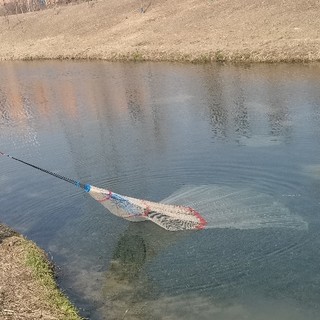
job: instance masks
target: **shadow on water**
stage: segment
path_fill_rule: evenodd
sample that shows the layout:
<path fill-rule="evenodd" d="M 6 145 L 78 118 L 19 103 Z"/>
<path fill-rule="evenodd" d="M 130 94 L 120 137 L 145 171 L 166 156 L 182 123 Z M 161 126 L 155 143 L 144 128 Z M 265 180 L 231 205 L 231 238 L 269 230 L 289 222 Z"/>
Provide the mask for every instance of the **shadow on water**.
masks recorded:
<path fill-rule="evenodd" d="M 163 251 L 170 246 L 174 246 L 178 242 L 183 240 L 191 232 L 173 233 L 169 233 L 150 223 L 136 223 L 130 225 L 126 231 L 120 238 L 113 253 L 112 259 L 105 277 L 103 289 L 103 295 L 108 302 L 106 307 L 103 312 L 108 319 L 121 319 L 123 316 L 131 319 L 152 319 L 153 315 L 150 303 L 157 300 L 157 287 L 148 276 L 148 265 Z"/>

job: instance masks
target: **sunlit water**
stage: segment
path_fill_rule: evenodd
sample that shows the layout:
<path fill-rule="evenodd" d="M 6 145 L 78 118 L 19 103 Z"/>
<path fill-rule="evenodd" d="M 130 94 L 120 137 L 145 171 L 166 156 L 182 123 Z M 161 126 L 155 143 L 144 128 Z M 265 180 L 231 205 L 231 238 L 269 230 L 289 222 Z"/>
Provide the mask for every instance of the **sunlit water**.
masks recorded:
<path fill-rule="evenodd" d="M 1 151 L 60 174 L 123 194 L 139 198 L 195 206 L 208 220 L 209 228 L 203 231 L 170 233 L 151 223 L 131 223 L 113 216 L 84 192 L 71 185 L 4 157 L 0 157 L 0 220 L 20 231 L 47 251 L 58 267 L 58 283 L 81 311 L 82 315 L 91 319 L 204 319 L 227 320 L 234 319 L 275 320 L 319 319 L 320 299 L 320 72 L 319 65 L 267 65 L 245 66 L 167 64 L 130 64 L 95 62 L 5 62 L 0 64 L 0 117 Z"/>

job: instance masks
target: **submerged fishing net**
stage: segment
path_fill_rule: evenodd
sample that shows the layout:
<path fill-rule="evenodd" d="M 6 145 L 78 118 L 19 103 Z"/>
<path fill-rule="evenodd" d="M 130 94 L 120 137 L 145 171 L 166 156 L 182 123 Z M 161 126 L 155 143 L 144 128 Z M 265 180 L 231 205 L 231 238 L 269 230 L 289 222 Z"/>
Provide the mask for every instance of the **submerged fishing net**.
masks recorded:
<path fill-rule="evenodd" d="M 89 194 L 96 200 L 99 202 L 112 213 L 122 218 L 132 221 L 142 221 L 149 220 L 169 231 L 188 230 L 199 230 L 204 228 L 206 224 L 206 220 L 196 211 L 190 207 L 160 203 L 123 196 L 105 189 L 90 186 Z"/>

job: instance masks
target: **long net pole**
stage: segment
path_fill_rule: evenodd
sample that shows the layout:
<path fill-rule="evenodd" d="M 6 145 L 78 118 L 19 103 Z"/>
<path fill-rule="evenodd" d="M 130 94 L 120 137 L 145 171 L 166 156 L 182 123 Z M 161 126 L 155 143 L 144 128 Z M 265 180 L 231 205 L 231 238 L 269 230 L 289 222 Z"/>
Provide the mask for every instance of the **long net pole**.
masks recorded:
<path fill-rule="evenodd" d="M 50 171 L 39 167 L 27 162 L 20 159 L 14 157 L 8 154 L 4 153 L 0 151 L 0 155 L 5 156 L 9 158 L 24 164 L 33 168 L 39 170 L 43 172 L 51 175 L 59 179 L 63 180 L 76 186 L 83 189 L 88 192 L 90 191 L 90 185 L 88 184 L 84 184 L 79 181 L 74 180 L 56 173 Z"/>

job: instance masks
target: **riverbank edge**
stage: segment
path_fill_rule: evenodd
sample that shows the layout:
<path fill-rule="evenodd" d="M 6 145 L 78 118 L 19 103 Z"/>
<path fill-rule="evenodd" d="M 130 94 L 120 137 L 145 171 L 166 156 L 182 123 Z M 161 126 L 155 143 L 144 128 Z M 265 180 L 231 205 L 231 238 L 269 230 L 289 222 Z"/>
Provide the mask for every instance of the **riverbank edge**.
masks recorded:
<path fill-rule="evenodd" d="M 45 310 L 44 315 L 52 313 L 52 319 L 57 319 L 80 320 L 84 320 L 80 316 L 78 311 L 72 303 L 68 299 L 66 295 L 59 289 L 55 279 L 54 265 L 49 259 L 47 254 L 33 242 L 4 224 L 0 223 L 0 248 L 5 246 L 4 254 L 1 259 L 0 268 L 2 275 L 7 273 L 4 267 L 4 261 L 10 258 L 11 254 L 16 257 L 19 256 L 18 261 L 11 261 L 10 266 L 11 271 L 16 269 L 23 273 L 26 271 L 25 279 L 18 284 L 26 287 L 22 289 L 28 291 L 28 296 L 36 299 L 39 303 L 37 312 L 43 316 L 42 306 Z M 25 315 L 31 311 L 17 310 L 21 296 L 19 290 L 14 292 L 15 300 L 14 306 L 7 305 L 6 300 L 7 291 L 11 291 L 16 284 L 10 283 L 10 288 L 6 286 L 6 282 L 2 282 L 0 286 L 0 317 L 3 319 L 20 319 L 22 318 L 29 319 L 30 315 Z M 16 277 L 21 279 L 21 273 Z M 41 305 L 42 300 L 46 306 Z M 16 250 L 19 254 L 14 254 Z M 33 290 L 35 285 L 37 290 Z M 24 301 L 26 296 L 24 295 Z"/>
<path fill-rule="evenodd" d="M 264 63 L 303 63 L 307 64 L 320 62 L 320 57 L 310 55 L 308 51 L 296 55 L 287 51 L 269 52 L 235 51 L 237 52 L 225 51 L 220 50 L 204 53 L 193 53 L 169 52 L 163 51 L 159 52 L 155 51 L 146 51 L 134 50 L 131 52 L 121 53 L 111 52 L 99 53 L 77 52 L 61 54 L 55 54 L 54 52 L 37 54 L 31 54 L 28 52 L 20 52 L 18 55 L 13 53 L 3 55 L 0 51 L 0 61 L 50 61 L 54 60 L 61 61 L 95 61 L 118 62 L 168 62 L 181 63 L 204 64 L 216 63 L 239 64 Z"/>

